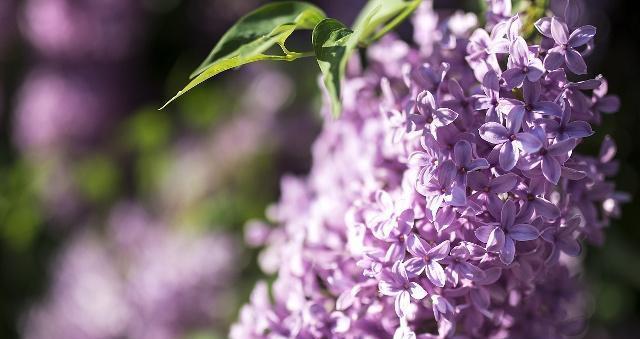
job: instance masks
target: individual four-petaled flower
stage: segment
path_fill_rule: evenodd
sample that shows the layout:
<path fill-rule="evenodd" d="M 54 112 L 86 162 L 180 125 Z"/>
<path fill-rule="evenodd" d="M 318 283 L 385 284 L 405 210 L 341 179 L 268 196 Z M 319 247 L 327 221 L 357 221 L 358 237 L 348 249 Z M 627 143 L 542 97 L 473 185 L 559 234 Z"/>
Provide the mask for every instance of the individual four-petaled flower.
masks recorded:
<path fill-rule="evenodd" d="M 487 251 L 499 253 L 500 259 L 504 264 L 508 265 L 512 263 L 514 259 L 516 250 L 515 245 L 517 241 L 528 241 L 537 239 L 539 236 L 539 232 L 535 227 L 530 224 L 524 223 L 516 223 L 516 207 L 513 200 L 507 200 L 502 207 L 499 224 L 495 225 L 487 225 L 479 227 L 475 230 L 475 234 L 478 239 L 486 244 Z"/>
<path fill-rule="evenodd" d="M 441 207 L 444 202 L 452 206 L 464 206 L 466 203 L 466 191 L 455 183 L 457 173 L 456 166 L 452 160 L 448 160 L 439 165 L 432 176 L 420 178 L 416 185 L 416 190 L 421 194 L 427 198 L 427 206 L 434 214 Z"/>
<path fill-rule="evenodd" d="M 554 40 L 556 46 L 549 50 L 544 60 L 544 67 L 548 70 L 554 70 L 560 67 L 564 63 L 574 74 L 586 74 L 587 68 L 581 53 L 575 49 L 583 46 L 592 40 L 596 33 L 596 28 L 590 25 L 586 25 L 578 28 L 570 33 L 566 23 L 561 19 L 557 17 L 551 18 L 544 18 L 537 21 L 535 25 L 539 32 L 545 36 Z"/>
<path fill-rule="evenodd" d="M 408 247 L 408 251 L 414 256 L 405 262 L 406 268 L 408 271 L 415 275 L 419 275 L 424 271 L 427 277 L 435 286 L 444 287 L 446 280 L 446 276 L 443 268 L 440 263 L 444 259 L 449 255 L 450 243 L 448 239 L 433 247 L 425 241 L 415 234 L 412 234 L 407 241 Z"/>
<path fill-rule="evenodd" d="M 568 220 L 565 225 L 558 227 L 554 225 L 545 229 L 541 233 L 541 238 L 550 243 L 552 246 L 551 252 L 547 258 L 547 262 L 557 261 L 561 252 L 573 257 L 579 256 L 581 252 L 581 246 L 578 240 L 575 238 L 574 233 L 578 230 L 581 221 L 580 217 L 576 216 Z"/>
<path fill-rule="evenodd" d="M 502 169 L 506 171 L 512 170 L 520 158 L 521 152 L 530 153 L 536 152 L 541 148 L 542 144 L 535 136 L 527 132 L 519 132 L 520 126 L 516 123 L 508 123 L 508 128 L 496 122 L 488 122 L 480 127 L 479 131 L 481 138 L 490 143 L 496 145 L 494 149 L 499 152 L 499 164 Z"/>
<path fill-rule="evenodd" d="M 419 283 L 410 281 L 405 265 L 400 261 L 395 262 L 390 271 L 388 270 L 383 271 L 378 286 L 379 290 L 382 295 L 395 297 L 394 303 L 396 314 L 401 318 L 405 318 L 405 312 L 409 307 L 412 299 L 415 300 L 422 300 L 427 296 L 427 292 Z"/>
<path fill-rule="evenodd" d="M 550 182 L 557 185 L 562 172 L 562 166 L 570 156 L 572 151 L 576 145 L 576 139 L 568 139 L 550 144 L 543 127 L 538 126 L 533 129 L 531 133 L 537 137 L 543 146 L 536 152 L 520 158 L 517 165 L 521 170 L 528 171 L 538 168 L 540 168 L 544 177 Z"/>
<path fill-rule="evenodd" d="M 475 110 L 487 110 L 485 114 L 485 122 L 501 122 L 502 120 L 498 113 L 497 108 L 499 104 L 500 96 L 500 80 L 495 71 L 491 70 L 484 75 L 482 83 L 482 89 L 485 94 L 477 94 L 473 96 L 475 100 Z"/>
<path fill-rule="evenodd" d="M 459 114 L 449 108 L 437 108 L 436 101 L 432 93 L 428 91 L 423 91 L 418 96 L 415 103 L 418 113 L 413 113 L 408 115 L 408 120 L 407 129 L 410 131 L 419 130 L 427 126 L 434 132 L 437 128 L 451 124 L 458 116 Z"/>
<path fill-rule="evenodd" d="M 497 111 L 506 116 L 518 129 L 520 125 L 525 128 L 529 128 L 529 125 L 534 121 L 536 117 L 547 116 L 561 117 L 562 113 L 562 108 L 556 103 L 549 101 L 540 100 L 541 94 L 541 87 L 540 83 L 533 83 L 525 81 L 523 88 L 523 101 L 515 99 L 501 99 Z"/>
<path fill-rule="evenodd" d="M 555 137 L 557 141 L 563 141 L 569 139 L 582 138 L 590 136 L 594 133 L 588 122 L 580 120 L 576 121 L 571 121 L 571 109 L 569 104 L 565 103 L 562 116 L 559 122 L 557 120 L 548 118 L 537 121 L 539 125 L 543 126 L 547 133 Z"/>
<path fill-rule="evenodd" d="M 530 51 L 526 42 L 522 37 L 518 37 L 512 43 L 510 47 L 510 53 L 508 61 L 508 69 L 502 73 L 502 77 L 505 81 L 507 89 L 512 89 L 520 86 L 526 80 L 533 82 L 538 81 L 545 71 L 541 60 L 536 57 L 534 53 Z"/>
<path fill-rule="evenodd" d="M 489 168 L 490 165 L 486 159 L 482 158 L 473 159 L 473 152 L 471 144 L 465 140 L 461 140 L 456 143 L 454 147 L 453 161 L 456 167 L 456 184 L 462 188 L 466 188 L 467 184 L 467 173 Z"/>

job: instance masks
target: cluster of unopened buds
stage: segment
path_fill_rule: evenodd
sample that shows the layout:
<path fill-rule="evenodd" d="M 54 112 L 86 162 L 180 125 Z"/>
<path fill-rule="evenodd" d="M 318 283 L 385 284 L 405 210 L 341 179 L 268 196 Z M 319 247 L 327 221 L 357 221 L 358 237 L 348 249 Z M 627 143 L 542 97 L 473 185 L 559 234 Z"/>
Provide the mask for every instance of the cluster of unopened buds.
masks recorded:
<path fill-rule="evenodd" d="M 344 90 L 343 117 L 327 122 L 314 147 L 314 164 L 309 177 L 284 179 L 281 202 L 269 210 L 269 217 L 280 226 L 267 232 L 255 225 L 250 229 L 251 241 L 268 245 L 259 260 L 266 271 L 278 274 L 270 295 L 266 284 L 260 283 L 230 333 L 233 338 L 451 338 L 561 338 L 581 333 L 585 329 L 584 288 L 577 276 L 582 241 L 602 242 L 602 232 L 626 198 L 607 178 L 616 173 L 615 144 L 607 135 L 596 158 L 575 152 L 582 139 L 593 135 L 592 126 L 600 123 L 602 113 L 613 113 L 619 108 L 617 97 L 607 95 L 607 83 L 601 76 L 583 81 L 570 80 L 587 73 L 584 57 L 592 50 L 596 27 L 577 25 L 576 3 L 570 0 L 564 12 L 537 20 L 532 45 L 521 35 L 523 19 L 512 15 L 509 1 L 489 1 L 487 28 L 477 28 L 474 15 L 441 16 L 424 3 L 414 17 L 416 49 L 397 39 L 387 37 L 369 49 L 370 66 L 364 72 L 352 63 Z"/>

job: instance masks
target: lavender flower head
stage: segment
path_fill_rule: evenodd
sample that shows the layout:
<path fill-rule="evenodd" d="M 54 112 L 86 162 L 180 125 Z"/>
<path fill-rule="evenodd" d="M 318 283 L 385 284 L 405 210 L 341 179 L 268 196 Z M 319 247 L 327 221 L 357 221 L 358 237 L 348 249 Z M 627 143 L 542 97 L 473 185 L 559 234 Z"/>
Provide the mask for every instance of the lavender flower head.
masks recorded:
<path fill-rule="evenodd" d="M 79 60 L 88 59 L 102 61 L 120 60 L 129 56 L 133 52 L 141 37 L 142 32 L 141 27 L 143 16 L 142 9 L 139 2 L 127 0 L 29 0 L 25 2 L 22 28 L 25 35 L 35 48 L 42 54 L 50 58 Z"/>
<path fill-rule="evenodd" d="M 52 287 L 46 299 L 27 313 L 24 322 L 23 337 L 32 339 L 43 338 L 86 339 L 97 338 L 140 338 L 167 339 L 181 337 L 191 331 L 214 327 L 229 315 L 225 311 L 229 308 L 224 299 L 234 275 L 233 260 L 235 253 L 233 242 L 226 236 L 213 234 L 199 237 L 172 230 L 154 222 L 144 211 L 134 205 L 121 205 L 113 211 L 107 237 L 103 238 L 89 231 L 74 238 L 56 261 Z"/>
<path fill-rule="evenodd" d="M 566 25 L 566 17 L 572 18 L 571 8 L 558 16 L 540 19 L 536 26 L 548 44 L 531 46 L 520 34 L 521 18 L 511 15 L 508 1 L 489 1 L 488 27 L 471 30 L 451 30 L 450 17 L 435 13 L 426 2 L 413 19 L 418 45 L 416 49 L 390 37 L 379 43 L 394 47 L 392 54 L 369 53 L 370 69 L 354 72 L 345 83 L 342 118 L 327 121 L 313 148 L 314 163 L 309 177 L 283 180 L 281 202 L 269 209 L 268 217 L 279 226 L 267 231 L 250 227 L 252 243 L 266 245 L 259 261 L 267 273 L 278 273 L 270 295 L 266 283 L 259 283 L 229 334 L 233 338 L 561 338 L 583 332 L 586 316 L 581 284 L 575 273 L 583 241 L 600 243 L 603 231 L 628 197 L 616 191 L 610 178 L 615 174 L 615 143 L 607 136 L 598 157 L 580 154 L 576 148 L 583 138 L 590 137 L 600 120 L 598 105 L 604 94 L 596 90 L 605 83 L 602 77 L 577 83 L 566 81 L 586 72 L 582 53 L 595 34 L 595 27 Z"/>
<path fill-rule="evenodd" d="M 97 72 L 81 68 L 71 70 L 65 67 L 43 65 L 31 71 L 23 83 L 17 99 L 14 126 L 14 142 L 22 151 L 42 153 L 64 150 L 93 142 L 106 132 L 116 116 L 120 115 L 126 104 L 109 99 L 114 97 L 119 89 L 116 79 L 107 72 Z"/>

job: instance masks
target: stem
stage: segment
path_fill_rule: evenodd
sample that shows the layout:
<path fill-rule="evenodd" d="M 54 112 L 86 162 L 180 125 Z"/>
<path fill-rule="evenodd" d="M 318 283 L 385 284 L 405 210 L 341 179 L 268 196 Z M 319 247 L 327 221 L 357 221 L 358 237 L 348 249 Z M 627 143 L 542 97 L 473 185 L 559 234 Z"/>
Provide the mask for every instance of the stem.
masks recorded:
<path fill-rule="evenodd" d="M 403 10 L 401 14 L 397 16 L 383 27 L 383 28 L 376 32 L 374 36 L 366 41 L 366 44 L 369 44 L 379 39 L 392 30 L 397 26 L 403 22 L 418 6 L 421 2 L 416 2 L 416 3 Z"/>
<path fill-rule="evenodd" d="M 289 52 L 285 55 L 279 56 L 281 55 L 264 55 L 264 60 L 283 61 L 293 61 L 297 59 L 308 57 L 312 57 L 315 56 L 315 52 L 311 51 L 307 52 Z"/>
<path fill-rule="evenodd" d="M 301 52 L 293 52 L 288 50 L 283 42 L 279 42 L 278 44 L 282 50 L 285 55 L 283 56 L 272 56 L 275 57 L 282 57 L 282 59 L 278 58 L 270 59 L 271 60 L 277 60 L 292 61 L 301 58 L 315 56 L 315 52 L 313 51 Z"/>

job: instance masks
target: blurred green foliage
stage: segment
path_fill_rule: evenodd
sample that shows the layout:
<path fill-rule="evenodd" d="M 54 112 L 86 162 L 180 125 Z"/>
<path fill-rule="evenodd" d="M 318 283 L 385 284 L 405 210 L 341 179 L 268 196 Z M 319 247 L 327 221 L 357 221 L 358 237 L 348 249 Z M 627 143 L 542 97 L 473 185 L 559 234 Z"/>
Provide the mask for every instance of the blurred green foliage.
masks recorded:
<path fill-rule="evenodd" d="M 33 172 L 27 164 L 20 162 L 11 167 L 4 168 L 0 168 L 0 195 L 0 230 L 3 242 L 13 250 L 18 251 L 27 251 L 31 246 L 42 222 L 42 216 L 41 211 L 37 208 L 38 201 L 33 180 Z"/>

